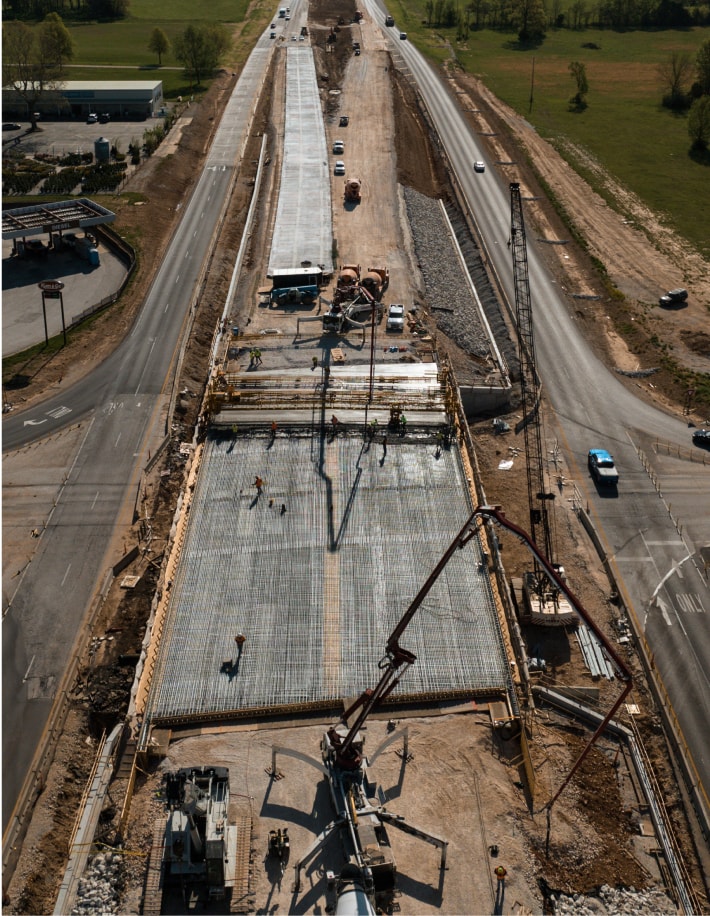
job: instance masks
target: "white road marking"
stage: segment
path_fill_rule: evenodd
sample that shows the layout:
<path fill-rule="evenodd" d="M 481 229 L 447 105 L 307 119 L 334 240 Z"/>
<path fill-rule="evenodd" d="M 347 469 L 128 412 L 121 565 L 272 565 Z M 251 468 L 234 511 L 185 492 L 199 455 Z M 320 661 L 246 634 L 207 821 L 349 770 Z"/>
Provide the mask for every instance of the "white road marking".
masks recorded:
<path fill-rule="evenodd" d="M 678 594 L 678 603 L 682 611 L 686 613 L 705 613 L 705 610 L 698 595 L 694 593 Z"/>
<path fill-rule="evenodd" d="M 67 568 L 61 583 L 62 588 L 65 584 L 68 576 L 71 569 L 72 564 L 70 563 Z"/>
<path fill-rule="evenodd" d="M 134 396 L 138 394 L 142 380 L 148 365 L 148 361 L 147 359 L 137 386 Z M 156 340 L 157 339 L 153 338 L 150 350 L 148 355 L 149 359 L 151 355 L 155 346 Z"/>
<path fill-rule="evenodd" d="M 672 626 L 672 621 L 669 613 L 669 609 L 667 605 L 663 599 L 657 594 L 655 597 L 655 601 L 658 607 L 661 611 L 664 621 L 668 627 Z"/>
<path fill-rule="evenodd" d="M 57 419 L 67 414 L 72 412 L 70 407 L 63 406 L 48 412 L 48 415 L 56 419 Z"/>
<path fill-rule="evenodd" d="M 28 420 L 24 421 L 23 426 L 27 426 L 28 425 L 33 426 L 40 425 L 48 421 L 45 419 L 40 420 L 36 419 L 32 420 Z"/>
<path fill-rule="evenodd" d="M 115 447 L 117 447 L 119 443 L 121 437 L 121 433 L 120 432 L 116 440 L 114 448 Z"/>
<path fill-rule="evenodd" d="M 28 678 L 30 670 L 31 669 L 36 657 L 34 654 L 29 664 L 24 676 L 22 680 L 22 684 L 26 682 Z"/>
<path fill-rule="evenodd" d="M 92 510 L 94 509 L 99 495 L 99 491 L 97 491 L 91 505 Z"/>

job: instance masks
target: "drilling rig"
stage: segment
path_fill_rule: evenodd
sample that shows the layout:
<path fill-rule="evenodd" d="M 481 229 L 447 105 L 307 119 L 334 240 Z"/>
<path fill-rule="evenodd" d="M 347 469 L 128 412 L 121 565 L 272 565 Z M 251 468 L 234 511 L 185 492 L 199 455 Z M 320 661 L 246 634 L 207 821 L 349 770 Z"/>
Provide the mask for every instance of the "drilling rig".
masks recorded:
<path fill-rule="evenodd" d="M 547 560 L 564 576 L 564 570 L 554 562 L 552 529 L 548 505 L 556 497 L 548 485 L 545 472 L 545 461 L 542 442 L 541 399 L 542 390 L 536 364 L 533 316 L 529 282 L 526 236 L 519 183 L 510 183 L 511 209 L 511 244 L 520 363 L 522 420 L 525 444 L 528 500 L 530 515 L 530 536 Z M 534 569 L 524 574 L 522 586 L 522 616 L 529 621 L 548 626 L 576 625 L 577 618 L 569 604 L 536 563 Z"/>

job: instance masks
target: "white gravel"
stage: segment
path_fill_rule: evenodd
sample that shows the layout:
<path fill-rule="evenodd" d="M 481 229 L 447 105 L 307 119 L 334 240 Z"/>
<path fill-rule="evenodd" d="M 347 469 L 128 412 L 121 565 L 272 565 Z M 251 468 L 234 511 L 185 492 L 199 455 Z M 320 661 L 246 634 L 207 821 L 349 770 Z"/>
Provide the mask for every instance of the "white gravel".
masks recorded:
<path fill-rule="evenodd" d="M 89 916 L 89 914 L 117 914 L 121 912 L 120 897 L 124 882 L 123 867 L 123 855 L 108 852 L 94 856 L 80 882 L 76 902 L 72 910 L 72 916 Z"/>
<path fill-rule="evenodd" d="M 653 914 L 653 916 L 675 916 L 678 910 L 671 900 L 661 891 L 657 889 L 638 891 L 632 887 L 615 889 L 603 884 L 597 896 L 587 896 L 579 895 L 569 896 L 561 895 L 552 899 L 556 916 L 638 916 L 638 914 Z"/>

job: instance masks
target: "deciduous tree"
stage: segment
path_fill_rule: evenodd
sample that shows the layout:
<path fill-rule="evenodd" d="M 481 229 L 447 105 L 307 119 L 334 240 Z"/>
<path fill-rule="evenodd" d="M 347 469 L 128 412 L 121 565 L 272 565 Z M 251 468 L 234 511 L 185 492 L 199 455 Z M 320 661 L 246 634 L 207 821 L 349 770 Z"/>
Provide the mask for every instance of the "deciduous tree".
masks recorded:
<path fill-rule="evenodd" d="M 161 28 L 155 28 L 152 33 L 147 48 L 158 56 L 158 65 L 162 67 L 162 55 L 168 52 L 170 45 L 167 37 Z"/>
<path fill-rule="evenodd" d="M 693 64 L 689 54 L 681 51 L 673 51 L 657 67 L 658 76 L 664 91 L 664 104 L 670 108 L 682 108 L 686 106 L 687 90 L 693 71 Z"/>
<path fill-rule="evenodd" d="M 41 26 L 34 29 L 22 22 L 12 21 L 4 23 L 2 41 L 2 72 L 3 86 L 11 88 L 19 99 L 26 104 L 32 131 L 37 129 L 35 113 L 38 102 L 53 97 L 58 98 L 57 90 L 61 84 L 59 62 L 54 54 L 46 56 L 43 47 Z"/>
<path fill-rule="evenodd" d="M 74 42 L 69 32 L 58 13 L 52 12 L 47 15 L 39 27 L 39 34 L 40 52 L 43 58 L 52 65 L 56 65 L 60 75 L 63 71 L 64 64 L 71 61 L 74 56 Z"/>
<path fill-rule="evenodd" d="M 184 66 L 189 77 L 199 86 L 202 77 L 209 75 L 217 68 L 220 58 L 229 48 L 231 44 L 231 38 L 225 27 L 220 24 L 206 26 L 189 26 L 176 40 L 174 44 L 174 55 Z"/>
<path fill-rule="evenodd" d="M 694 101 L 691 106 L 688 116 L 688 129 L 692 144 L 693 149 L 704 151 L 707 150 L 710 143 L 710 96 L 704 95 Z"/>
<path fill-rule="evenodd" d="M 696 59 L 697 77 L 701 92 L 706 95 L 710 95 L 710 39 L 707 39 L 699 48 Z"/>
<path fill-rule="evenodd" d="M 518 38 L 521 43 L 526 43 L 539 40 L 545 37 L 546 25 L 545 12 L 542 0 L 517 0 L 514 10 L 515 21 L 518 28 Z"/>
<path fill-rule="evenodd" d="M 569 71 L 576 83 L 577 91 L 570 101 L 573 106 L 579 110 L 586 108 L 586 102 L 585 97 L 589 90 L 588 80 L 586 74 L 586 68 L 583 63 L 576 61 L 571 61 L 568 67 Z"/>

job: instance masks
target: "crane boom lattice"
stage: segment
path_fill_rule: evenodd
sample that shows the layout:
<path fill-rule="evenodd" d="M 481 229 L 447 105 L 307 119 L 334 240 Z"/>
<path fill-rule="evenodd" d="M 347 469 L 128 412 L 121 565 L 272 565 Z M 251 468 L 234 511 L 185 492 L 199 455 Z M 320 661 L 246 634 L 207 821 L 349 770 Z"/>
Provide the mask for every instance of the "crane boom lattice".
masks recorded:
<path fill-rule="evenodd" d="M 511 205 L 511 250 L 512 254 L 521 379 L 521 394 L 526 460 L 528 499 L 530 514 L 530 533 L 533 540 L 548 561 L 553 561 L 552 533 L 547 508 L 547 501 L 554 499 L 554 494 L 546 490 L 540 414 L 541 387 L 536 364 L 532 305 L 530 293 L 526 238 L 519 183 L 510 183 Z"/>

